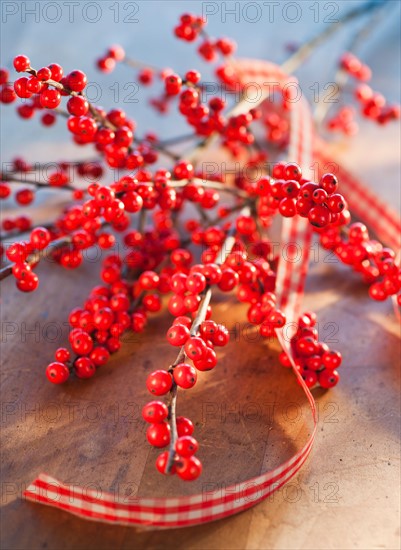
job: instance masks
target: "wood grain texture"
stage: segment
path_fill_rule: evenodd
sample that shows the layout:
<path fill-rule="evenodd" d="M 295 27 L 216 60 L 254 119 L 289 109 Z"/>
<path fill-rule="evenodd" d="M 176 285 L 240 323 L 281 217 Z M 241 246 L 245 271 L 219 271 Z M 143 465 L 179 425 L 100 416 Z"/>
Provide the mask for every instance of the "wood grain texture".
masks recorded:
<path fill-rule="evenodd" d="M 147 446 L 140 410 L 148 398 L 144 383 L 148 372 L 164 365 L 176 355 L 163 338 L 170 321 L 169 314 L 154 315 L 144 336 L 127 335 L 122 350 L 89 381 L 73 381 L 62 387 L 53 387 L 44 379 L 44 370 L 56 347 L 67 342 L 68 329 L 65 323 L 69 309 L 80 304 L 97 279 L 96 265 L 88 262 L 77 272 L 67 272 L 48 262 L 38 268 L 41 290 L 29 296 L 17 292 L 11 279 L 2 282 L 1 399 L 2 492 L 1 523 L 2 549 L 177 548 L 181 549 L 394 548 L 399 547 L 399 490 L 400 350 L 399 329 L 389 304 L 372 304 L 357 280 L 338 265 L 329 264 L 323 252 L 318 262 L 312 265 L 306 305 L 319 313 L 321 338 L 344 353 L 341 385 L 329 392 L 315 390 L 320 419 L 317 440 L 310 459 L 296 478 L 265 502 L 237 516 L 208 525 L 171 531 L 138 531 L 133 528 L 114 527 L 81 520 L 66 513 L 24 501 L 20 496 L 25 486 L 42 471 L 68 483 L 74 483 L 129 498 L 138 495 L 174 495 L 209 490 L 241 481 L 280 464 L 305 442 L 311 423 L 307 403 L 291 372 L 277 364 L 278 344 L 262 341 L 243 323 L 244 307 L 216 298 L 215 317 L 232 329 L 232 342 L 220 355 L 219 367 L 210 373 L 202 373 L 196 388 L 179 396 L 177 414 L 189 414 L 196 422 L 196 432 L 200 442 L 204 473 L 194 485 L 161 476 L 153 469 L 157 452 Z"/>

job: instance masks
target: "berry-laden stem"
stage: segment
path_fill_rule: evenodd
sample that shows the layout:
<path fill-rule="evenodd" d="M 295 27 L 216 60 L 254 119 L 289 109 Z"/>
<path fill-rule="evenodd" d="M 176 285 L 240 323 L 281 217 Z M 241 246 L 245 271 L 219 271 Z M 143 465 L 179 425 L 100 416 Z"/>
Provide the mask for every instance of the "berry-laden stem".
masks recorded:
<path fill-rule="evenodd" d="M 168 459 L 165 472 L 170 473 L 172 467 L 174 462 L 176 452 L 175 447 L 177 439 L 176 414 L 176 405 L 177 401 L 178 387 L 173 377 L 172 387 L 170 391 L 170 398 L 168 406 L 169 410 L 169 416 L 171 432 L 171 436 Z M 212 296 L 212 290 L 209 285 L 205 290 L 195 318 L 190 329 L 190 337 L 197 336 L 201 324 L 205 321 L 208 309 Z M 234 246 L 235 240 L 236 227 L 234 223 L 232 227 L 228 232 L 225 240 L 215 261 L 216 265 L 221 265 L 230 253 Z M 175 367 L 186 360 L 185 346 L 182 346 L 175 360 L 168 369 L 171 374 Z M 243 207 L 241 211 L 241 215 L 249 215 L 250 211 L 248 207 Z"/>
<path fill-rule="evenodd" d="M 170 401 L 168 405 L 171 429 L 171 439 L 169 451 L 169 455 L 165 472 L 170 473 L 175 457 L 175 444 L 177 439 L 176 414 L 176 406 L 178 390 L 178 387 L 173 378 L 172 388 L 170 391 Z M 205 292 L 201 302 L 196 316 L 190 328 L 190 336 L 196 336 L 200 326 L 206 317 L 207 310 L 211 300 L 212 294 L 210 286 Z M 172 373 L 175 367 L 179 364 L 185 361 L 186 357 L 184 346 L 180 350 L 174 363 L 170 367 L 168 371 Z"/>
<path fill-rule="evenodd" d="M 49 246 L 43 250 L 37 251 L 29 256 L 26 263 L 33 265 L 37 263 L 42 259 L 49 258 L 54 251 L 72 242 L 72 238 L 70 236 L 66 236 L 55 240 L 51 242 Z M 0 281 L 11 275 L 12 271 L 12 265 L 8 265 L 0 269 Z"/>
<path fill-rule="evenodd" d="M 380 7 L 390 0 L 371 0 L 371 1 L 355 8 L 346 13 L 342 18 L 332 23 L 321 31 L 311 39 L 306 42 L 279 67 L 287 74 L 292 74 L 315 50 L 320 44 L 324 42 L 339 30 L 347 23 L 355 19 Z M 272 90 L 268 87 L 262 90 L 257 102 L 251 104 L 247 101 L 246 96 L 240 97 L 239 102 L 231 109 L 227 115 L 229 117 L 247 113 L 251 109 L 255 109 L 271 96 Z M 201 153 L 218 139 L 218 134 L 214 133 L 204 139 L 192 149 L 186 153 L 185 157 L 195 166 Z"/>
<path fill-rule="evenodd" d="M 321 124 L 328 114 L 333 104 L 333 100 L 337 99 L 342 93 L 349 78 L 349 74 L 340 67 L 336 71 L 334 78 L 334 84 L 337 86 L 330 102 L 326 102 L 321 98 L 320 98 L 315 110 L 314 118 L 316 124 Z M 384 15 L 384 8 L 389 7 L 385 1 L 383 4 L 378 3 L 379 10 L 371 12 L 370 17 L 366 23 L 362 27 L 352 38 L 347 48 L 347 52 L 355 52 L 361 44 L 365 43 L 367 36 L 377 28 L 378 22 Z"/>

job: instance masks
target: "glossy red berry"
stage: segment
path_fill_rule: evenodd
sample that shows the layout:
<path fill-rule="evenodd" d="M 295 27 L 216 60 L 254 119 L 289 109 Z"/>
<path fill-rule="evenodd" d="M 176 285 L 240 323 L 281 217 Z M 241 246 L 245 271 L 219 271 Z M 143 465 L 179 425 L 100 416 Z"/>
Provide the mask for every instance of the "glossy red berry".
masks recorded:
<path fill-rule="evenodd" d="M 183 436 L 178 438 L 175 445 L 175 449 L 177 453 L 180 457 L 184 457 L 187 458 L 194 455 L 198 451 L 199 445 L 195 438 L 188 436 Z"/>
<path fill-rule="evenodd" d="M 24 292 L 31 292 L 37 289 L 39 285 L 39 279 L 37 275 L 31 271 L 26 273 L 25 277 L 23 279 L 17 280 L 16 284 L 18 289 Z"/>
<path fill-rule="evenodd" d="M 48 66 L 48 67 L 51 72 L 51 79 L 57 81 L 55 82 L 60 82 L 63 77 L 64 72 L 62 67 L 58 64 L 57 63 L 53 63 Z"/>
<path fill-rule="evenodd" d="M 155 395 L 164 395 L 169 392 L 172 386 L 172 378 L 171 374 L 166 371 L 162 370 L 157 370 L 150 374 L 147 379 L 146 384 L 149 392 Z"/>
<path fill-rule="evenodd" d="M 206 278 L 202 273 L 198 272 L 193 272 L 187 277 L 186 282 L 186 289 L 190 292 L 194 294 L 198 294 L 204 291 L 206 287 Z"/>
<path fill-rule="evenodd" d="M 162 448 L 167 446 L 170 442 L 170 426 L 165 422 L 155 424 L 151 424 L 148 428 L 146 434 L 148 442 L 153 446 L 158 448 Z"/>
<path fill-rule="evenodd" d="M 59 106 L 61 101 L 61 97 L 60 93 L 57 89 L 53 89 L 49 88 L 42 91 L 40 95 L 40 103 L 43 108 L 53 109 Z"/>
<path fill-rule="evenodd" d="M 336 176 L 334 174 L 330 173 L 326 173 L 321 178 L 319 183 L 320 187 L 324 190 L 330 195 L 336 192 L 338 187 L 338 180 Z"/>
<path fill-rule="evenodd" d="M 335 370 L 329 370 L 325 369 L 319 373 L 318 376 L 318 381 L 321 387 L 328 389 L 334 387 L 338 382 L 340 378 L 338 372 Z"/>
<path fill-rule="evenodd" d="M 70 358 L 70 353 L 68 349 L 64 348 L 58 348 L 55 353 L 55 360 L 61 363 L 66 363 Z"/>
<path fill-rule="evenodd" d="M 30 237 L 30 241 L 32 246 L 36 249 L 41 250 L 47 247 L 51 241 L 51 237 L 50 233 L 46 228 L 42 227 L 37 227 L 31 232 Z"/>
<path fill-rule="evenodd" d="M 112 324 L 114 320 L 114 314 L 112 310 L 108 307 L 104 307 L 95 312 L 93 316 L 93 321 L 95 328 L 101 330 L 105 330 L 109 329 Z"/>
<path fill-rule="evenodd" d="M 178 324 L 173 324 L 175 325 L 171 326 L 167 332 L 167 339 L 170 344 L 174 346 L 183 346 L 187 340 L 190 336 L 190 331 L 186 326 Z"/>
<path fill-rule="evenodd" d="M 151 401 L 144 406 L 142 410 L 142 416 L 145 421 L 151 423 L 156 424 L 162 422 L 167 419 L 168 415 L 168 408 L 163 402 L 159 401 Z"/>
<path fill-rule="evenodd" d="M 195 368 L 188 364 L 184 363 L 180 363 L 174 368 L 173 372 L 173 376 L 175 381 L 178 386 L 184 389 L 188 389 L 192 388 L 195 384 L 197 380 L 197 373 Z"/>
<path fill-rule="evenodd" d="M 144 271 L 140 276 L 138 280 L 139 284 L 140 285 L 142 289 L 147 290 L 157 289 L 160 279 L 159 275 L 156 272 L 152 271 Z"/>
<path fill-rule="evenodd" d="M 27 56 L 23 55 L 19 55 L 14 58 L 13 62 L 14 68 L 15 68 L 17 72 L 23 72 L 29 69 L 30 67 L 30 60 Z"/>
<path fill-rule="evenodd" d="M 80 378 L 86 379 L 87 378 L 91 378 L 96 373 L 96 368 L 94 364 L 89 357 L 79 357 L 74 363 L 74 367 L 76 375 Z"/>
<path fill-rule="evenodd" d="M 333 350 L 332 350 L 325 352 L 321 357 L 321 361 L 325 368 L 329 370 L 335 370 L 341 365 L 342 359 L 341 353 L 338 352 Z"/>
<path fill-rule="evenodd" d="M 177 431 L 179 437 L 190 435 L 194 432 L 194 428 L 193 424 L 191 420 L 185 417 L 179 416 L 181 417 L 177 417 L 176 423 Z"/>
<path fill-rule="evenodd" d="M 63 363 L 59 362 L 54 362 L 49 364 L 46 370 L 46 376 L 50 382 L 56 384 L 60 384 L 66 381 L 69 377 L 69 369 Z"/>
<path fill-rule="evenodd" d="M 318 374 L 313 370 L 308 369 L 304 369 L 301 375 L 306 384 L 308 388 L 312 388 L 318 381 Z"/>
<path fill-rule="evenodd" d="M 89 104 L 85 97 L 79 96 L 72 96 L 67 103 L 67 109 L 70 114 L 78 117 L 86 115 L 89 109 Z"/>
<path fill-rule="evenodd" d="M 325 226 L 329 224 L 331 220 L 331 216 L 330 211 L 325 205 L 319 205 L 312 208 L 311 209 L 308 214 L 308 218 L 311 224 L 316 227 L 320 228 Z"/>
<path fill-rule="evenodd" d="M 192 481 L 196 479 L 201 475 L 202 471 L 202 463 L 194 456 L 187 458 L 180 458 L 180 459 L 176 466 L 176 472 L 180 478 L 186 481 Z"/>
<path fill-rule="evenodd" d="M 329 198 L 327 202 L 328 207 L 332 213 L 338 213 L 342 212 L 345 208 L 346 206 L 345 201 L 343 196 L 339 194 L 332 194 Z"/>
<path fill-rule="evenodd" d="M 89 356 L 90 359 L 97 368 L 106 364 L 110 357 L 110 353 L 108 349 L 104 346 L 96 346 L 92 351 Z"/>
<path fill-rule="evenodd" d="M 185 345 L 185 352 L 190 359 L 195 360 L 200 360 L 206 353 L 207 347 L 204 341 L 199 337 L 190 337 L 187 341 Z"/>
<path fill-rule="evenodd" d="M 75 70 L 70 73 L 66 78 L 67 78 L 67 83 L 68 87 L 73 91 L 78 92 L 84 91 L 83 90 L 87 84 L 87 79 L 86 74 L 79 70 Z"/>
<path fill-rule="evenodd" d="M 73 351 L 79 355 L 84 356 L 89 355 L 93 348 L 93 341 L 90 335 L 82 330 L 77 329 L 77 332 L 74 334 L 71 333 L 70 338 L 71 344 Z"/>

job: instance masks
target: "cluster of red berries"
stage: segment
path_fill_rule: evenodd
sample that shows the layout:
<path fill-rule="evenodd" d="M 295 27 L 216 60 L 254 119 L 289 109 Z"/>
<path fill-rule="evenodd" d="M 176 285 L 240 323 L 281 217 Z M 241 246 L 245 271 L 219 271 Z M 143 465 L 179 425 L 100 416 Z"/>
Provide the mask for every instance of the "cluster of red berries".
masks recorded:
<path fill-rule="evenodd" d="M 112 45 L 107 51 L 105 55 L 97 60 L 97 65 L 98 69 L 105 73 L 109 73 L 113 71 L 117 63 L 123 61 L 125 57 L 125 52 L 123 48 L 119 45 Z"/>
<path fill-rule="evenodd" d="M 39 279 L 32 270 L 42 255 L 49 255 L 65 268 L 77 268 L 83 260 L 83 250 L 96 245 L 108 252 L 101 262 L 100 276 L 103 284 L 93 288 L 83 306 L 70 312 L 70 349 L 60 347 L 46 370 L 47 379 L 58 385 L 74 374 L 79 378 L 89 378 L 120 348 L 125 331 L 143 332 L 149 315 L 161 311 L 164 294 L 168 309 L 175 318 L 167 333 L 168 344 L 180 348 L 177 360 L 166 370 L 156 370 L 147 377 L 147 387 L 153 396 L 169 396 L 170 405 L 154 400 L 143 407 L 143 419 L 150 424 L 146 434 L 150 444 L 158 448 L 170 447 L 156 459 L 157 470 L 165 474 L 176 474 L 183 480 L 197 479 L 203 468 L 196 455 L 199 445 L 193 436 L 194 426 L 188 418 L 178 417 L 173 428 L 172 403 L 178 391 L 192 389 L 203 372 L 216 368 L 218 348 L 229 343 L 229 330 L 213 321 L 211 306 L 205 304 L 213 289 L 235 293 L 239 302 L 246 304 L 248 320 L 263 338 L 273 338 L 287 321 L 275 294 L 278 258 L 272 254 L 272 243 L 261 236 L 260 227 L 270 227 L 275 216 L 307 218 L 319 234 L 321 244 L 362 275 L 370 285 L 369 295 L 378 301 L 396 293 L 400 304 L 401 274 L 393 252 L 370 239 L 365 225 L 349 225 L 350 217 L 344 197 L 338 193 L 337 176 L 326 172 L 317 183 L 304 178 L 298 164 L 278 162 L 273 168 L 271 176 L 253 177 L 268 157 L 256 144 L 252 125 L 263 124 L 267 141 L 280 148 L 287 145 L 289 130 L 288 112 L 294 88 L 281 87 L 281 103 L 257 108 L 236 116 L 225 115 L 226 102 L 216 95 L 204 103 L 200 73 L 192 69 L 180 76 L 169 69 L 160 72 L 145 66 L 137 77 L 143 85 L 151 85 L 157 72 L 164 85 L 163 97 L 151 101 L 162 113 L 176 97 L 179 111 L 196 135 L 206 137 L 216 133 L 233 157 L 247 158 L 249 173 L 238 169 L 233 176 L 234 186 L 224 188 L 223 174 L 214 175 L 212 182 L 185 159 L 175 161 L 169 169 L 148 169 L 158 160 L 159 152 L 175 157 L 152 132 L 138 140 L 135 121 L 119 108 L 108 110 L 90 104 L 84 94 L 88 78 L 78 69 L 64 76 L 63 68 L 55 63 L 36 71 L 24 54 L 14 58 L 15 70 L 28 73 L 10 84 L 7 70 L 0 70 L 0 101 L 11 103 L 17 96 L 29 100 L 17 109 L 20 116 L 30 119 L 36 110 L 55 109 L 66 96 L 67 127 L 77 145 L 93 144 L 101 159 L 95 163 L 78 163 L 74 169 L 79 176 L 90 180 L 86 188 L 73 190 L 73 201 L 50 226 L 33 228 L 28 239 L 13 243 L 5 251 L 18 287 L 25 292 L 37 289 Z M 297 367 L 309 388 L 318 383 L 325 389 L 337 384 L 341 355 L 319 340 L 315 314 L 307 313 L 301 317 L 291 345 Z M 213 40 L 206 35 L 204 18 L 185 13 L 174 31 L 178 38 L 191 42 L 200 38 L 199 54 L 211 62 L 219 55 L 230 56 L 236 47 L 230 39 Z M 400 115 L 396 107 L 390 107 L 364 83 L 354 91 L 365 115 L 382 123 Z M 113 45 L 96 64 L 102 72 L 111 72 L 119 61 L 129 62 L 122 47 Z M 176 217 L 189 202 L 203 211 L 200 219 L 185 220 L 186 240 L 176 230 Z M 64 188 L 73 181 L 68 163 L 63 163 L 47 177 L 49 187 Z M 343 69 L 359 80 L 368 80 L 370 70 L 349 53 L 341 62 Z M 237 88 L 239 76 L 228 62 L 215 70 L 224 90 Z M 347 106 L 340 111 L 338 127 L 350 134 L 356 130 L 352 110 Z M 102 160 L 107 167 L 130 171 L 109 185 L 99 183 L 103 175 Z M 23 216 L 2 222 L 4 231 L 30 229 L 31 219 Z M 36 195 L 32 189 L 20 189 L 14 197 L 20 205 L 29 205 Z M 0 183 L 0 200 L 11 196 L 10 180 Z M 120 233 L 125 252 L 121 255 L 110 251 Z M 21 159 L 16 159 L 13 170 L 24 173 L 31 167 Z M 228 205 L 220 204 L 220 195 L 228 190 L 235 199 Z M 55 112 L 46 112 L 42 121 L 49 125 L 55 120 Z M 225 218 L 246 206 L 249 214 L 242 211 L 233 222 Z M 216 208 L 219 222 L 209 217 L 207 210 Z M 279 358 L 286 367 L 291 363 L 285 352 Z M 199 255 L 192 254 L 187 245 L 198 247 Z M 137 230 L 132 228 L 133 214 L 138 220 Z M 230 233 L 230 251 L 223 254 Z"/>
<path fill-rule="evenodd" d="M 255 186 L 255 191 L 260 197 L 258 208 L 258 213 L 261 218 L 272 216 L 277 211 L 284 217 L 292 217 L 297 214 L 308 219 L 315 228 L 322 228 L 331 224 L 343 224 L 347 218 L 346 202 L 343 196 L 337 192 L 338 186 L 338 180 L 334 174 L 327 173 L 322 176 L 318 184 L 302 178 L 302 173 L 298 165 L 294 163 L 277 163 L 273 169 L 274 180 L 266 176 L 260 179 Z"/>
<path fill-rule="evenodd" d="M 30 232 L 30 241 L 22 241 L 11 244 L 6 251 L 7 258 L 13 263 L 12 268 L 12 273 L 16 280 L 18 289 L 24 292 L 30 292 L 36 290 L 39 284 L 38 276 L 32 270 L 32 264 L 28 262 L 29 256 L 36 251 L 40 251 L 46 248 L 50 243 L 52 239 L 51 233 L 45 227 L 37 227 Z"/>
<path fill-rule="evenodd" d="M 187 13 L 181 16 L 179 24 L 175 27 L 174 32 L 175 36 L 180 39 L 189 42 L 195 41 L 199 37 L 203 35 L 204 39 L 198 48 L 198 52 L 203 59 L 209 62 L 214 61 L 217 57 L 218 54 L 225 56 L 235 53 L 236 45 L 233 40 L 226 38 L 222 38 L 215 40 L 208 38 L 204 30 L 207 21 L 202 17 Z"/>
<path fill-rule="evenodd" d="M 22 233 L 28 231 L 32 226 L 32 219 L 25 215 L 21 215 L 13 219 L 11 218 L 3 218 L 1 225 L 2 230 L 7 233 L 15 231 Z M 0 252 L 0 257 L 1 257 L 4 251 Z M 0 185 L 0 194 L 1 192 L 1 183 Z"/>
<path fill-rule="evenodd" d="M 102 278 L 108 284 L 94 287 L 84 304 L 82 308 L 74 308 L 69 315 L 69 322 L 71 329 L 69 339 L 72 351 L 77 355 L 74 360 L 70 361 L 71 354 L 67 349 L 57 350 L 55 356 L 56 361 L 48 365 L 46 372 L 47 377 L 53 384 L 59 384 L 64 382 L 68 379 L 70 372 L 74 372 L 79 378 L 91 378 L 95 373 L 97 368 L 107 363 L 111 355 L 121 348 L 121 338 L 128 329 L 138 333 L 143 331 L 146 325 L 148 313 L 160 311 L 161 305 L 159 295 L 152 293 L 147 293 L 142 296 L 144 286 L 149 290 L 149 284 L 143 285 L 146 278 L 155 280 L 157 276 L 156 287 L 158 283 L 158 275 L 151 272 L 144 272 L 136 283 L 129 282 L 121 276 L 122 261 L 117 255 L 111 254 L 103 260 Z"/>
<path fill-rule="evenodd" d="M 17 72 L 29 72 L 32 76 L 18 78 L 14 83 L 14 91 L 18 97 L 26 99 L 32 98 L 31 103 L 25 102 L 18 110 L 19 115 L 24 118 L 31 118 L 34 114 L 36 109 L 55 109 L 61 104 L 61 95 L 69 95 L 73 93 L 77 94 L 83 92 L 87 84 L 87 79 L 86 74 L 79 70 L 75 70 L 65 76 L 63 69 L 59 64 L 55 63 L 36 71 L 31 68 L 29 58 L 24 55 L 19 55 L 14 58 L 14 67 Z M 79 105 L 78 110 L 83 111 L 86 103 L 86 111 L 88 110 L 87 101 L 79 95 L 74 95 L 69 101 L 67 107 L 70 113 L 69 105 Z M 55 120 L 55 116 L 48 112 L 41 121 L 46 125 L 51 125 Z"/>
<path fill-rule="evenodd" d="M 272 143 L 281 148 L 283 148 L 287 146 L 289 139 L 289 134 L 290 126 L 288 118 L 283 114 L 276 112 L 269 111 L 263 116 L 262 121 L 266 130 L 265 137 L 266 135 L 266 140 Z"/>
<path fill-rule="evenodd" d="M 339 64 L 341 68 L 351 76 L 356 79 L 362 81 L 368 81 L 371 79 L 372 73 L 370 68 L 360 60 L 357 56 L 350 52 L 346 52 L 341 56 Z"/>
<path fill-rule="evenodd" d="M 384 125 L 393 120 L 400 119 L 400 105 L 387 105 L 385 97 L 381 94 L 373 91 L 371 87 L 364 82 L 371 80 L 372 73 L 370 68 L 359 60 L 354 54 L 347 52 L 340 58 L 340 67 L 349 75 L 358 80 L 363 82 L 355 87 L 353 91 L 354 96 L 359 104 L 361 113 L 364 117 L 374 121 L 379 124 Z M 335 132 L 340 132 L 350 136 L 355 135 L 358 131 L 358 125 L 355 119 L 355 111 L 352 106 L 346 105 L 338 110 L 337 114 L 326 121 L 328 130 Z"/>
<path fill-rule="evenodd" d="M 346 229 L 336 226 L 325 229 L 320 236 L 320 243 L 325 249 L 333 250 L 341 262 L 352 267 L 354 271 L 360 273 L 366 283 L 370 284 L 369 294 L 372 299 L 382 301 L 393 295 L 397 295 L 398 304 L 401 305 L 401 269 L 396 263 L 394 251 L 385 247 L 377 241 L 370 238 L 367 227 L 363 224 L 358 222 L 351 225 Z"/>
<path fill-rule="evenodd" d="M 309 388 L 314 387 L 317 383 L 323 388 L 328 389 L 334 387 L 338 382 L 340 377 L 336 369 L 341 365 L 342 357 L 338 351 L 331 350 L 327 344 L 318 340 L 318 335 L 316 315 L 311 312 L 307 312 L 299 318 L 295 335 L 291 339 L 291 345 L 295 359 L 295 364 L 303 379 Z M 281 364 L 286 367 L 291 367 L 291 362 L 284 350 L 279 357 Z"/>
<path fill-rule="evenodd" d="M 197 451 L 199 446 L 197 440 L 192 436 L 194 429 L 193 423 L 187 417 L 177 417 L 176 422 L 177 438 L 175 442 L 173 462 L 169 471 L 167 470 L 169 459 L 169 452 L 165 451 L 160 454 L 156 461 L 156 467 L 160 473 L 167 474 L 177 474 L 182 480 L 189 481 L 197 479 L 202 471 L 202 466 L 200 461 L 194 456 Z M 142 413 L 144 420 L 150 424 L 147 430 L 147 439 L 150 444 L 158 448 L 162 448 L 170 445 L 171 435 L 171 429 L 168 422 L 169 416 L 169 408 L 161 401 L 151 401 L 144 406 Z"/>

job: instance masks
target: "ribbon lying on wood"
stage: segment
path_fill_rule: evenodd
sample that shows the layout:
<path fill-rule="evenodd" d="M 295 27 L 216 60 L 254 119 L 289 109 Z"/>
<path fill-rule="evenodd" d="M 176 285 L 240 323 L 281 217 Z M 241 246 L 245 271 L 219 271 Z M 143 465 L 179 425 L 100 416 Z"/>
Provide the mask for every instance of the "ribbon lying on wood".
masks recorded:
<path fill-rule="evenodd" d="M 188 526 L 212 521 L 227 517 L 247 509 L 265 499 L 295 476 L 306 460 L 312 448 L 317 428 L 316 406 L 312 395 L 296 368 L 288 336 L 284 337 L 282 329 L 276 332 L 280 342 L 290 359 L 295 374 L 308 400 L 311 410 L 312 426 L 311 433 L 305 445 L 288 460 L 275 469 L 225 489 L 223 494 L 199 494 L 170 498 L 146 498 L 138 497 L 131 503 L 119 500 L 113 494 L 102 494 L 100 498 L 97 492 L 70 485 L 66 485 L 47 475 L 41 474 L 24 492 L 25 499 L 45 504 L 67 511 L 80 517 L 102 522 L 154 528 L 171 528 Z M 301 308 L 313 231 L 307 219 L 297 217 L 284 219 L 282 226 L 281 243 L 295 243 L 302 252 L 296 262 L 281 257 L 278 267 L 276 291 L 279 305 L 285 312 L 289 323 L 297 322 Z M 400 244 L 400 220 L 374 194 L 342 168 L 338 167 L 338 176 L 351 210 L 371 227 L 382 240 L 392 246 Z M 291 113 L 291 124 L 289 158 L 300 165 L 305 176 L 310 178 L 313 150 L 315 146 L 312 125 L 312 119 L 307 102 L 303 98 L 294 104 Z M 234 63 L 241 83 L 253 82 L 261 86 L 267 98 L 269 83 L 278 79 L 282 85 L 288 82 L 288 76 L 278 67 L 268 62 L 252 60 L 239 60 Z M 315 155 L 315 159 L 325 163 L 333 162 L 320 149 Z"/>

